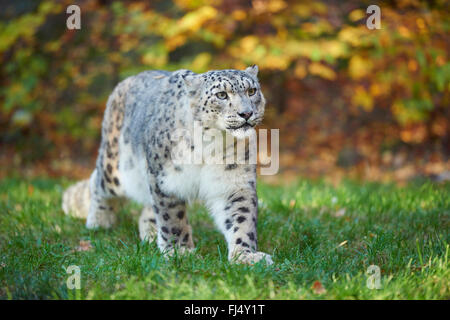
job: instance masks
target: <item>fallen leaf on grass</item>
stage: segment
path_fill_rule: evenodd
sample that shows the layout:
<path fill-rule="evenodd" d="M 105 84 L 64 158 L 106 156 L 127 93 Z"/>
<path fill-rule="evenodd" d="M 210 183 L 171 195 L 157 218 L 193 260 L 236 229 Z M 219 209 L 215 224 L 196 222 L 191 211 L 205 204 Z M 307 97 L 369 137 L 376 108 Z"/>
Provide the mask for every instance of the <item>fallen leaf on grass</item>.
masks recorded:
<path fill-rule="evenodd" d="M 346 240 L 342 242 L 337 246 L 340 247 L 345 246 L 348 242 L 348 240 Z"/>
<path fill-rule="evenodd" d="M 419 266 L 412 265 L 411 268 L 412 271 L 421 271 L 421 270 L 429 267 L 429 264 L 426 264 L 422 266 L 419 265 Z"/>
<path fill-rule="evenodd" d="M 341 217 L 345 215 L 346 210 L 347 209 L 343 208 L 339 210 L 334 213 L 334 216 L 337 217 Z"/>
<path fill-rule="evenodd" d="M 320 281 L 315 281 L 312 286 L 312 291 L 316 294 L 322 294 L 326 293 L 326 289 L 325 289 Z"/>
<path fill-rule="evenodd" d="M 90 240 L 80 240 L 79 246 L 78 246 L 73 250 L 76 251 L 89 251 L 94 247 L 91 244 Z"/>
<path fill-rule="evenodd" d="M 296 201 L 297 200 L 294 199 L 290 200 L 289 204 L 289 208 L 292 209 L 295 207 Z"/>

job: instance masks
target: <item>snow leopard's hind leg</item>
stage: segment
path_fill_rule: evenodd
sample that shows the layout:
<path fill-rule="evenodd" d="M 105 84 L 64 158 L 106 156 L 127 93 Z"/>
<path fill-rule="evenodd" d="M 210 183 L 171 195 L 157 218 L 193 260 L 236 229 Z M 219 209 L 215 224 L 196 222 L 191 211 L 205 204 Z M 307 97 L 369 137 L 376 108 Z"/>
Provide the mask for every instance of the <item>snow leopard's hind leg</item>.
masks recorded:
<path fill-rule="evenodd" d="M 62 201 L 62 208 L 66 215 L 70 215 L 77 218 L 86 218 L 88 214 L 90 203 L 90 198 L 89 179 L 85 180 L 82 180 L 71 186 L 66 190 L 64 191 Z"/>
<path fill-rule="evenodd" d="M 125 195 L 122 187 L 119 170 L 119 138 L 121 134 L 125 112 L 125 107 L 126 93 L 128 89 L 129 81 L 123 81 L 114 89 L 113 93 L 109 96 L 102 125 L 102 138 L 95 170 L 92 174 L 90 180 L 90 196 L 91 200 L 86 224 L 87 228 L 94 228 L 101 227 L 108 228 L 115 224 L 116 220 L 115 211 Z"/>
<path fill-rule="evenodd" d="M 101 180 L 100 183 L 100 189 L 97 179 L 97 170 L 94 171 L 90 179 L 80 181 L 68 188 L 63 194 L 62 205 L 63 211 L 68 215 L 78 218 L 87 219 L 86 224 L 87 228 L 98 228 L 96 227 L 110 228 L 116 221 L 115 211 L 117 210 L 120 201 L 119 197 L 113 196 L 101 189 Z"/>
<path fill-rule="evenodd" d="M 110 228 L 116 223 L 117 219 L 116 215 L 121 199 L 115 195 L 111 195 L 108 191 L 102 188 L 102 180 L 99 176 L 97 169 L 92 174 L 89 182 L 90 188 L 90 197 L 91 199 L 86 223 L 86 227 L 90 229 L 94 229 L 99 227 L 104 228 Z"/>

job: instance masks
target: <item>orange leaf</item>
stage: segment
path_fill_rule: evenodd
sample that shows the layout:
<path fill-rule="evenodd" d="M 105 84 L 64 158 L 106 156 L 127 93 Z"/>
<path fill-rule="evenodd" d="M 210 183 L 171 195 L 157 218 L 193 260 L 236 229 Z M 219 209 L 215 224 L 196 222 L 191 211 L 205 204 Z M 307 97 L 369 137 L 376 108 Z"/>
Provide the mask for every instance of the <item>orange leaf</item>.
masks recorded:
<path fill-rule="evenodd" d="M 93 248 L 91 244 L 90 240 L 80 240 L 79 247 L 78 245 L 75 249 L 75 251 L 89 251 Z"/>
<path fill-rule="evenodd" d="M 312 286 L 312 289 L 315 294 L 322 294 L 326 293 L 326 289 L 325 289 L 320 281 L 315 281 Z"/>

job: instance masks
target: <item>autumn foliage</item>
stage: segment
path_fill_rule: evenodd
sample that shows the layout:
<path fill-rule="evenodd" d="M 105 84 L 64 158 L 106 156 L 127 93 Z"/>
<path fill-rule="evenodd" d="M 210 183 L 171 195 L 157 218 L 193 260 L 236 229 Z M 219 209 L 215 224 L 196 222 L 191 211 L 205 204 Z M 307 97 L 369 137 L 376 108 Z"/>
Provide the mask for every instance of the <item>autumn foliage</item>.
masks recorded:
<path fill-rule="evenodd" d="M 195 0 L 153 1 L 104 1 L 24 1 L 3 3 L 0 12 L 0 140 L 2 168 L 41 168 L 50 174 L 78 174 L 73 169 L 80 165 L 88 171 L 93 165 L 99 140 L 102 115 L 108 95 L 116 84 L 126 77 L 148 69 L 172 70 L 186 68 L 198 72 L 214 69 L 243 68 L 252 64 L 259 64 L 261 81 L 268 102 L 265 127 L 280 129 L 281 171 L 317 176 L 350 174 L 367 179 L 408 179 L 419 175 L 438 176 L 449 169 L 449 93 L 450 64 L 448 60 L 449 28 L 447 1 L 420 1 L 416 0 L 386 1 Z M 81 9 L 81 30 L 66 29 L 66 7 L 76 3 Z M 366 7 L 376 3 L 381 9 L 381 29 L 370 30 L 366 25 Z"/>

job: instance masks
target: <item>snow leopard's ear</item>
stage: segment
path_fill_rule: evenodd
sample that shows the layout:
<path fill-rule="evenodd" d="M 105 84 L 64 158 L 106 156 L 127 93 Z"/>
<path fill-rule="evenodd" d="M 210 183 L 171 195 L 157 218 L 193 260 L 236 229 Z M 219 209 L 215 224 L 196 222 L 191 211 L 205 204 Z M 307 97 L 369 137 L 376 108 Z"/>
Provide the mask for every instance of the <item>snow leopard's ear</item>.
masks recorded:
<path fill-rule="evenodd" d="M 259 69 L 257 65 L 253 65 L 245 69 L 245 71 L 255 77 L 257 77 Z"/>
<path fill-rule="evenodd" d="M 192 90 L 196 90 L 197 89 L 202 85 L 203 81 L 202 77 L 200 75 L 192 73 L 192 74 L 183 75 L 182 77 L 186 86 Z"/>

